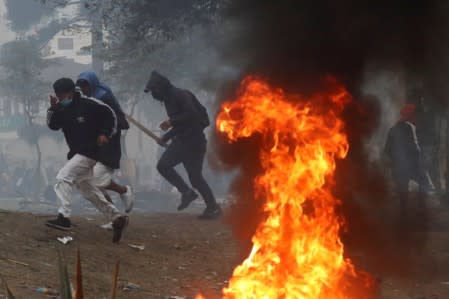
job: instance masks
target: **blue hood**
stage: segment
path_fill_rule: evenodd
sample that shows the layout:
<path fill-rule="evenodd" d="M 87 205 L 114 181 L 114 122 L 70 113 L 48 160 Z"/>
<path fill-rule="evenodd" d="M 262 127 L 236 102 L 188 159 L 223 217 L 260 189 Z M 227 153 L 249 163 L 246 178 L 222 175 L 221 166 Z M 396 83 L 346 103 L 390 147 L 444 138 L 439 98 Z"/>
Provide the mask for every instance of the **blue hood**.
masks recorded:
<path fill-rule="evenodd" d="M 103 96 L 107 94 L 112 95 L 112 91 L 108 86 L 101 82 L 99 80 L 95 72 L 91 71 L 86 71 L 82 73 L 78 76 L 78 80 L 86 80 L 89 84 L 91 88 L 92 91 L 90 96 L 100 100 L 104 97 Z"/>

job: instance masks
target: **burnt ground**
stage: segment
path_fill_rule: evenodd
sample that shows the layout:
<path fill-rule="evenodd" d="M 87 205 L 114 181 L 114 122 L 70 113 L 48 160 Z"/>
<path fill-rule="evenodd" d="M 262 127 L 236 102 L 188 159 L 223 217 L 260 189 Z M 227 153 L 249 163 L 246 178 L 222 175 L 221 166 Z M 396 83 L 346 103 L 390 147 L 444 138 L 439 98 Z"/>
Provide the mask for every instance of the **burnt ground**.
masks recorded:
<path fill-rule="evenodd" d="M 220 221 L 202 222 L 196 219 L 195 215 L 186 213 L 173 214 L 167 213 L 137 213 L 132 216 L 129 228 L 122 242 L 117 245 L 111 244 L 111 232 L 101 229 L 102 220 L 101 216 L 79 216 L 72 218 L 75 225 L 70 234 L 44 227 L 43 223 L 50 217 L 24 213 L 0 211 L 0 274 L 9 284 L 18 298 L 47 298 L 35 292 L 36 287 L 47 287 L 58 288 L 58 273 L 57 250 L 61 249 L 68 265 L 69 273 L 73 279 L 75 272 L 76 250 L 80 247 L 84 278 L 85 298 L 110 298 L 112 275 L 116 260 L 120 260 L 119 289 L 117 298 L 169 298 L 173 296 L 191 298 L 200 291 L 209 295 L 208 298 L 217 298 L 223 285 L 225 285 L 235 267 L 241 259 L 238 241 L 234 240 L 230 229 Z M 449 299 L 449 209 L 435 206 L 431 211 L 433 222 L 428 232 L 416 232 L 416 234 L 426 234 L 426 254 L 416 253 L 416 263 L 413 273 L 406 278 L 381 277 L 381 291 L 380 298 Z M 73 236 L 74 242 L 64 246 L 55 239 L 66 235 Z M 139 285 L 138 290 L 128 291 L 122 290 L 127 281 Z M 144 250 L 140 251 L 130 248 L 127 244 L 144 245 Z M 4 298 L 4 292 L 0 289 L 0 298 Z"/>

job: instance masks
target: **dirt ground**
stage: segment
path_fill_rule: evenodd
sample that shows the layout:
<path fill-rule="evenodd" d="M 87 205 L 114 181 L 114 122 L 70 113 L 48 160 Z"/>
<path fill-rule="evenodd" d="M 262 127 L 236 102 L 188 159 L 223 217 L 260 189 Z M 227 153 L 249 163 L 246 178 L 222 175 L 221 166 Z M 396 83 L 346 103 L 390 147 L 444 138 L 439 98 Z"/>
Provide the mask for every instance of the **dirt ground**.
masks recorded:
<path fill-rule="evenodd" d="M 233 269 L 240 261 L 239 243 L 234 240 L 228 227 L 219 221 L 201 222 L 191 214 L 136 214 L 132 216 L 129 228 L 121 243 L 115 246 L 111 242 L 112 233 L 101 229 L 102 219 L 97 216 L 80 216 L 72 218 L 75 226 L 69 234 L 45 227 L 43 223 L 50 217 L 5 211 L 0 213 L 0 274 L 9 284 L 19 299 L 47 298 L 35 292 L 38 287 L 58 288 L 58 275 L 57 248 L 61 249 L 66 259 L 71 277 L 74 278 L 77 247 L 80 247 L 84 279 L 85 298 L 92 299 L 110 298 L 113 269 L 116 261 L 120 260 L 120 288 L 117 298 L 169 298 L 174 295 L 183 298 L 192 298 L 200 291 L 209 298 L 219 298 L 220 291 L 230 277 Z M 418 264 L 425 274 L 415 278 L 402 279 L 390 277 L 382 277 L 380 298 L 387 299 L 393 298 L 434 299 L 442 299 L 449 298 L 449 229 L 435 223 L 433 231 L 427 234 L 428 247 L 435 260 L 431 262 L 422 261 Z M 74 242 L 64 246 L 55 239 L 67 235 L 73 236 Z M 443 210 L 434 217 L 437 223 L 449 218 L 449 211 Z M 126 291 L 122 289 L 127 281 L 139 285 L 138 290 Z M 139 251 L 131 248 L 128 244 L 145 245 L 144 250 Z M 5 298 L 4 294 L 0 290 L 0 298 Z"/>

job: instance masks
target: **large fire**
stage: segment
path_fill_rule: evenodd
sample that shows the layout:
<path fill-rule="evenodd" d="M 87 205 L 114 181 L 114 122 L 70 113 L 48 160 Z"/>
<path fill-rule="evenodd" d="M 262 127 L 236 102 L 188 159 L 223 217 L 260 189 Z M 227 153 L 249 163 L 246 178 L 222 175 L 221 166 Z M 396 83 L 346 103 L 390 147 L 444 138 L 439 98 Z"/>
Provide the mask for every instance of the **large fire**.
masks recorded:
<path fill-rule="evenodd" d="M 224 103 L 216 121 L 218 130 L 232 142 L 255 135 L 260 136 L 262 141 L 259 155 L 263 171 L 254 181 L 255 197 L 264 201 L 264 210 L 267 216 L 259 225 L 252 239 L 253 245 L 251 252 L 247 259 L 235 269 L 228 286 L 223 291 L 222 297 L 228 299 L 270 299 L 279 298 L 330 299 L 355 298 L 348 293 L 346 279 L 357 275 L 351 261 L 344 257 L 344 248 L 339 236 L 344 220 L 337 215 L 335 210 L 340 202 L 331 193 L 336 162 L 336 158 L 345 158 L 349 147 L 344 130 L 344 124 L 340 117 L 345 106 L 351 99 L 347 91 L 332 79 L 328 79 L 332 91 L 316 95 L 308 99 L 273 88 L 263 81 L 253 77 L 248 77 L 243 81 L 236 100 Z"/>

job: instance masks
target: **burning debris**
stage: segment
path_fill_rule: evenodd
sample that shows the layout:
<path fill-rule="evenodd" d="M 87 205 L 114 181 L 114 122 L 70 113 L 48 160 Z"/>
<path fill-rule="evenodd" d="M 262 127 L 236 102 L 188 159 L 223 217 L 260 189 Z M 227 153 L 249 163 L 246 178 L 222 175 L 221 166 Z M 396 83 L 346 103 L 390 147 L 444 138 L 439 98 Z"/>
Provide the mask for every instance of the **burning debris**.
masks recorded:
<path fill-rule="evenodd" d="M 364 285 L 368 294 L 371 282 L 367 275 L 357 272 L 350 260 L 344 257 L 344 248 L 339 235 L 345 222 L 335 211 L 340 202 L 331 192 L 334 182 L 335 160 L 344 158 L 347 154 L 349 146 L 341 114 L 346 104 L 351 101 L 350 95 L 330 77 L 326 81 L 332 87 L 331 92 L 318 94 L 309 98 L 294 94 L 289 94 L 280 89 L 274 88 L 262 80 L 254 77 L 247 77 L 242 83 L 235 101 L 222 104 L 222 109 L 217 118 L 217 128 L 231 143 L 241 139 L 258 136 L 263 140 L 258 154 L 263 171 L 254 180 L 255 197 L 263 202 L 263 209 L 266 216 L 259 224 L 252 239 L 253 245 L 250 255 L 234 272 L 228 287 L 223 290 L 223 298 L 354 298 L 348 277 L 358 278 L 358 283 Z"/>
<path fill-rule="evenodd" d="M 381 215 L 380 210 L 389 208 L 392 204 L 384 169 L 369 156 L 374 150 L 367 145 L 380 126 L 382 107 L 408 100 L 394 95 L 390 99 L 365 92 L 363 85 L 369 83 L 365 73 L 376 74 L 386 70 L 404 75 L 404 89 L 414 88 L 413 78 L 419 78 L 430 93 L 429 102 L 442 102 L 446 97 L 447 89 L 440 81 L 442 69 L 446 74 L 449 69 L 446 54 L 449 47 L 444 36 L 447 36 L 447 4 L 436 1 L 383 1 L 370 3 L 350 0 L 336 3 L 325 1 L 266 1 L 243 0 L 233 1 L 227 15 L 231 30 L 224 40 L 221 51 L 225 62 L 240 69 L 242 77 L 256 75 L 244 80 L 243 87 L 229 86 L 219 98 L 226 101 L 217 119 L 217 146 L 220 158 L 225 165 L 238 168 L 240 172 L 231 187 L 237 203 L 230 211 L 229 220 L 237 237 L 244 242 L 251 240 L 247 253 L 248 258 L 235 271 L 228 288 L 224 290 L 224 298 L 247 298 L 254 290 L 276 289 L 281 293 L 262 292 L 264 296 L 254 295 L 253 298 L 310 298 L 305 295 L 294 296 L 287 292 L 292 278 L 298 288 L 309 279 L 320 283 L 311 284 L 319 290 L 308 289 L 311 298 L 340 298 L 367 298 L 366 294 L 350 297 L 350 292 L 330 295 L 326 291 L 333 290 L 334 283 L 308 274 L 308 268 L 291 261 L 290 250 L 304 250 L 299 259 L 305 263 L 311 260 L 305 258 L 316 253 L 304 242 L 298 247 L 292 239 L 284 239 L 285 235 L 308 241 L 315 230 L 306 230 L 307 223 L 313 219 L 318 227 L 322 226 L 316 205 L 324 201 L 334 217 L 326 217 L 326 221 L 335 221 L 335 237 L 331 239 L 363 254 L 364 267 L 377 276 L 408 272 L 415 264 L 408 248 L 423 248 L 421 240 L 398 238 L 393 214 Z M 342 84 L 352 98 L 337 105 L 330 95 L 329 82 L 325 83 L 320 79 L 329 74 Z M 293 178 L 301 182 L 296 199 L 301 208 L 296 211 L 282 201 L 293 197 L 283 195 Z M 317 159 L 308 153 L 314 146 L 321 147 L 323 154 L 319 158 L 331 167 L 325 171 L 315 165 L 307 166 Z M 351 263 L 343 262 L 340 268 L 326 267 L 327 275 L 337 280 L 335 273 L 344 273 Z M 265 238 L 272 238 L 273 225 L 278 225 L 280 237 L 267 246 Z M 295 219 L 301 219 L 299 226 L 282 223 L 283 213 Z M 293 172 L 293 165 L 313 169 L 298 176 Z M 311 173 L 321 178 L 321 184 L 309 185 L 314 177 Z M 308 112 L 307 116 L 290 112 L 290 108 Z M 254 88 L 254 81 L 266 87 L 263 91 Z M 272 104 L 280 97 L 288 106 Z M 344 155 L 335 147 L 347 145 Z M 267 258 L 272 252 L 276 252 L 278 260 Z M 362 274 L 358 274 L 362 281 L 370 281 Z M 319 197 L 312 196 L 323 191 L 326 195 Z M 340 130 L 332 119 L 342 123 Z M 344 143 L 338 141 L 340 134 L 344 136 Z M 341 244 L 341 257 L 346 252 Z M 300 119 L 297 126 L 293 125 L 296 118 Z M 272 222 L 273 208 L 277 213 Z M 358 266 L 360 261 L 354 259 L 353 264 Z M 332 146 L 322 140 L 335 142 Z M 317 117 L 323 122 L 314 123 Z M 335 215 L 344 216 L 344 226 L 341 218 Z M 286 158 L 278 158 L 282 152 Z M 296 277 L 295 271 L 302 271 Z M 278 209 L 278 204 L 286 210 Z"/>

